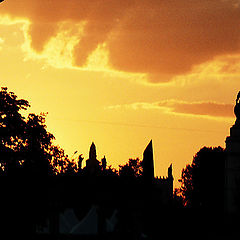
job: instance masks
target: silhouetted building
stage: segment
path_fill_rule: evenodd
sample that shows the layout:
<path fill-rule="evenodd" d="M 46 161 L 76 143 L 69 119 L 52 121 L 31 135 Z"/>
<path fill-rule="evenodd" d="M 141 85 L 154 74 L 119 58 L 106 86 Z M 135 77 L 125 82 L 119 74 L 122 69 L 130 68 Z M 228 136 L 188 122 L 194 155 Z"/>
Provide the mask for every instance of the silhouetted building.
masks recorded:
<path fill-rule="evenodd" d="M 90 147 L 89 155 L 89 159 L 87 160 L 86 161 L 86 171 L 91 175 L 92 175 L 96 174 L 100 167 L 100 163 L 99 162 L 97 159 L 96 151 L 96 147 L 94 143 L 93 141 Z"/>
<path fill-rule="evenodd" d="M 79 154 L 78 161 L 78 171 L 81 171 L 82 169 L 82 161 L 85 159 L 82 157 L 82 153 L 80 156 Z"/>
<path fill-rule="evenodd" d="M 152 140 L 151 140 L 146 148 L 143 153 L 143 162 L 142 160 L 143 168 L 143 180 L 145 184 L 152 184 L 154 183 L 158 189 L 161 189 L 165 196 L 168 196 L 165 200 L 167 201 L 170 199 L 167 199 L 167 198 L 172 197 L 173 189 L 173 181 L 172 168 L 172 164 L 170 165 L 168 169 L 168 173 L 167 177 L 163 177 L 157 178 L 154 177 L 154 168 L 153 149 L 153 145 Z"/>
<path fill-rule="evenodd" d="M 102 169 L 105 170 L 106 168 L 107 163 L 105 155 L 103 159 L 102 157 L 101 163 L 102 161 Z"/>
<path fill-rule="evenodd" d="M 226 139 L 226 155 L 227 153 L 225 164 L 225 175 L 224 198 L 224 208 L 226 216 L 230 222 L 236 215 L 240 213 L 240 92 L 239 92 L 236 100 L 236 104 L 234 108 L 234 112 L 236 116 L 235 124 L 231 127 L 230 131 L 230 135 Z"/>
<path fill-rule="evenodd" d="M 148 184 L 148 183 L 152 183 L 154 178 L 154 167 L 153 156 L 153 152 L 152 139 L 146 148 L 143 154 L 143 163 L 142 161 L 143 167 L 143 176 L 144 182 Z"/>
<path fill-rule="evenodd" d="M 174 179 L 172 173 L 172 164 L 171 164 L 168 169 L 168 173 L 167 177 L 158 177 L 154 178 L 154 185 L 156 194 L 156 198 L 157 198 L 159 203 L 166 206 L 166 205 L 170 206 L 172 202 L 173 194 L 173 181 Z"/>
<path fill-rule="evenodd" d="M 144 183 L 147 187 L 147 191 L 151 191 L 151 193 L 154 199 L 160 204 L 167 205 L 171 204 L 171 202 L 173 195 L 173 181 L 172 168 L 172 164 L 168 167 L 167 177 L 155 177 L 154 174 L 154 167 L 153 150 L 153 146 L 152 139 L 147 146 L 143 153 L 143 162 L 142 160 L 143 168 L 143 181 Z"/>
<path fill-rule="evenodd" d="M 168 174 L 169 188 L 169 192 L 171 199 L 173 195 L 173 180 L 174 180 L 172 172 L 172 164 L 171 164 L 168 169 Z"/>
<path fill-rule="evenodd" d="M 49 204 L 51 210 L 43 229 L 37 227 L 38 236 L 45 233 L 51 236 L 65 236 L 70 238 L 77 237 L 87 237 L 84 239 L 98 239 L 97 236 L 101 236 L 105 239 L 140 239 L 140 235 L 153 236 L 160 233 L 159 228 L 164 226 L 169 227 L 168 222 L 165 220 L 170 217 L 173 187 L 172 165 L 168 168 L 167 177 L 159 178 L 154 178 L 153 146 L 151 140 L 143 154 L 143 178 L 139 177 L 133 178 L 122 178 L 118 175 L 113 176 L 101 174 L 107 166 L 105 155 L 101 163 L 97 160 L 96 147 L 94 143 L 90 145 L 89 158 L 86 162 L 86 167 L 81 174 L 71 177 L 62 177 L 58 179 L 52 178 L 52 186 L 49 182 L 49 187 L 53 190 L 49 192 L 51 201 Z M 82 158 L 78 159 L 82 162 Z"/>

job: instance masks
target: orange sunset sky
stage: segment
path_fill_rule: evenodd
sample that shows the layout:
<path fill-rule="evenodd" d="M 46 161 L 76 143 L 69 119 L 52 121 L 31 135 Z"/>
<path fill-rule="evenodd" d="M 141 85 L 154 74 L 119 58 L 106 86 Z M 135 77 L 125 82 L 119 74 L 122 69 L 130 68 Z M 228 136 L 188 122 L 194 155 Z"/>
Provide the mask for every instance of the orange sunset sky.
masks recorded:
<path fill-rule="evenodd" d="M 77 149 L 87 160 L 90 143 L 95 141 L 99 161 L 105 154 L 109 165 L 116 167 L 127 162 L 130 157 L 142 157 L 142 153 L 149 141 L 153 138 L 156 176 L 166 176 L 168 167 L 172 162 L 175 184 L 185 165 L 191 162 L 194 154 L 203 146 L 225 146 L 225 138 L 229 133 L 229 129 L 234 122 L 233 106 L 240 84 L 240 0 L 167 0 L 121 0 L 6 0 L 0 4 L 0 86 L 6 86 L 20 98 L 28 99 L 31 105 L 30 111 L 35 113 L 48 112 L 47 123 L 48 130 L 56 136 L 56 142 L 71 156 Z"/>

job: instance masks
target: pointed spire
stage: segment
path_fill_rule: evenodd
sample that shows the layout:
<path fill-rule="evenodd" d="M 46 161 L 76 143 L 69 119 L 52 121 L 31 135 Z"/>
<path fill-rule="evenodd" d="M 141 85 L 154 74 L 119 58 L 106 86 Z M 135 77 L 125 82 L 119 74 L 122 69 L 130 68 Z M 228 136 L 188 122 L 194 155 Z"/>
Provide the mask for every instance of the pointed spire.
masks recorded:
<path fill-rule="evenodd" d="M 173 179 L 172 170 L 172 163 L 171 163 L 168 169 L 168 179 Z"/>
<path fill-rule="evenodd" d="M 151 140 L 144 151 L 143 156 L 143 176 L 145 183 L 151 183 L 153 181 L 154 177 L 154 170 L 153 155 L 153 151 L 152 140 Z"/>
<path fill-rule="evenodd" d="M 148 152 L 151 153 L 149 152 L 153 153 L 153 150 L 152 141 L 151 139 L 144 152 L 145 155 L 145 152 Z"/>
<path fill-rule="evenodd" d="M 93 141 L 90 147 L 89 154 L 89 158 L 86 162 L 86 168 L 89 174 L 91 175 L 95 175 L 99 169 L 100 165 L 99 167 L 99 161 L 97 160 L 96 147 Z"/>
<path fill-rule="evenodd" d="M 93 141 L 90 147 L 89 156 L 89 160 L 92 161 L 96 160 L 96 156 L 97 158 L 96 153 L 96 147 L 94 143 Z"/>

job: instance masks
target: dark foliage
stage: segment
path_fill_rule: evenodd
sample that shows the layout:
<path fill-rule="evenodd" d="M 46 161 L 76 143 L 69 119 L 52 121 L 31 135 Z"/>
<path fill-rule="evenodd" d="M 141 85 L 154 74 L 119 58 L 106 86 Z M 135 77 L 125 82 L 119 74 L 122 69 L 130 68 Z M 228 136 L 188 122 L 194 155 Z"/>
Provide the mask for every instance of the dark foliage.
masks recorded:
<path fill-rule="evenodd" d="M 132 158 L 124 165 L 120 165 L 119 168 L 119 175 L 120 177 L 137 178 L 141 178 L 142 176 L 143 170 L 142 165 L 142 161 L 139 160 L 139 158 L 133 159 Z"/>
<path fill-rule="evenodd" d="M 21 174 L 25 174 L 43 176 L 61 173 L 69 175 L 77 173 L 77 166 L 74 159 L 69 159 L 68 157 L 60 147 L 53 144 L 54 137 L 53 134 L 49 133 L 45 124 L 46 114 L 42 113 L 38 115 L 32 113 L 28 115 L 27 120 L 23 115 L 23 111 L 27 110 L 30 106 L 28 100 L 18 99 L 17 97 L 13 92 L 9 92 L 7 88 L 2 88 L 0 92 L 0 165 L 1 175 L 10 175 L 15 176 Z"/>
<path fill-rule="evenodd" d="M 0 204 L 1 208 L 0 231 L 8 233 L 13 229 L 19 233 L 26 235 L 35 232 L 34 226 L 47 226 L 47 220 L 53 222 L 50 231 L 53 236 L 56 232 L 57 223 L 56 216 L 67 207 L 76 209 L 77 215 L 81 220 L 86 214 L 92 205 L 97 205 L 100 216 L 104 219 L 104 214 L 109 214 L 117 210 L 118 214 L 117 233 L 135 237 L 130 239 L 140 239 L 140 233 L 157 236 L 160 225 L 162 233 L 167 233 L 172 219 L 181 216 L 183 220 L 179 226 L 180 231 L 187 224 L 193 228 L 194 224 L 199 227 L 192 219 L 202 218 L 202 213 L 208 212 L 207 217 L 212 215 L 217 216 L 222 204 L 224 164 L 225 152 L 221 147 L 213 148 L 203 147 L 194 157 L 192 163 L 187 165 L 182 171 L 181 188 L 176 190 L 172 196 L 167 198 L 168 203 L 160 202 L 170 185 L 164 185 L 165 189 L 159 189 L 156 183 L 144 184 L 143 169 L 143 162 L 139 158 L 131 159 L 124 165 L 119 165 L 119 171 L 107 165 L 107 161 L 105 157 L 100 162 L 96 158 L 96 146 L 92 144 L 87 167 L 82 167 L 83 155 L 72 157 L 78 152 L 76 151 L 70 159 L 61 147 L 54 145 L 54 136 L 47 131 L 46 120 L 46 114 L 29 114 L 26 118 L 24 113 L 30 106 L 27 100 L 19 99 L 13 92 L 9 92 L 7 88 L 2 88 L 0 92 L 0 165 L 1 193 Z M 161 215 L 162 219 L 154 220 Z M 11 220 L 7 219 L 12 216 Z"/>
<path fill-rule="evenodd" d="M 184 200 L 184 204 L 188 207 L 207 209 L 216 209 L 216 207 L 220 205 L 220 201 L 222 200 L 223 189 L 224 171 L 224 166 L 225 152 L 223 148 L 219 147 L 209 148 L 204 146 L 193 158 L 192 163 L 187 165 L 182 171 L 182 175 L 180 180 L 181 184 L 181 188 L 180 190 Z"/>

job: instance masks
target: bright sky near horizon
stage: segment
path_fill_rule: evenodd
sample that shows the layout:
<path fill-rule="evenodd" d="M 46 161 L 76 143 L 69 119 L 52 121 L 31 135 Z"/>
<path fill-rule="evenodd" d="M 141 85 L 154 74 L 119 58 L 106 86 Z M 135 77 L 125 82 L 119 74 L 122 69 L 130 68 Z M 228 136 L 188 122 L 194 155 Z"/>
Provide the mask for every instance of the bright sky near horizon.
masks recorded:
<path fill-rule="evenodd" d="M 142 158 L 142 154 L 149 141 L 153 139 L 155 162 L 155 176 L 166 176 L 168 167 L 172 162 L 175 184 L 185 165 L 191 162 L 193 156 L 202 146 L 225 146 L 224 142 L 231 126 L 234 122 L 233 107 L 236 96 L 240 88 L 240 0 L 204 0 L 200 1 L 186 0 L 161 1 L 157 0 L 126 0 L 122 1 L 112 0 L 94 0 L 90 1 L 76 0 L 6 0 L 0 4 L 0 86 L 6 86 L 20 98 L 28 100 L 31 105 L 30 111 L 35 113 L 48 112 L 47 121 L 48 130 L 56 136 L 56 142 L 71 156 L 76 150 L 84 155 L 86 161 L 91 141 L 95 141 L 99 161 L 105 154 L 109 165 L 116 167 L 127 162 L 129 158 L 137 157 Z"/>

